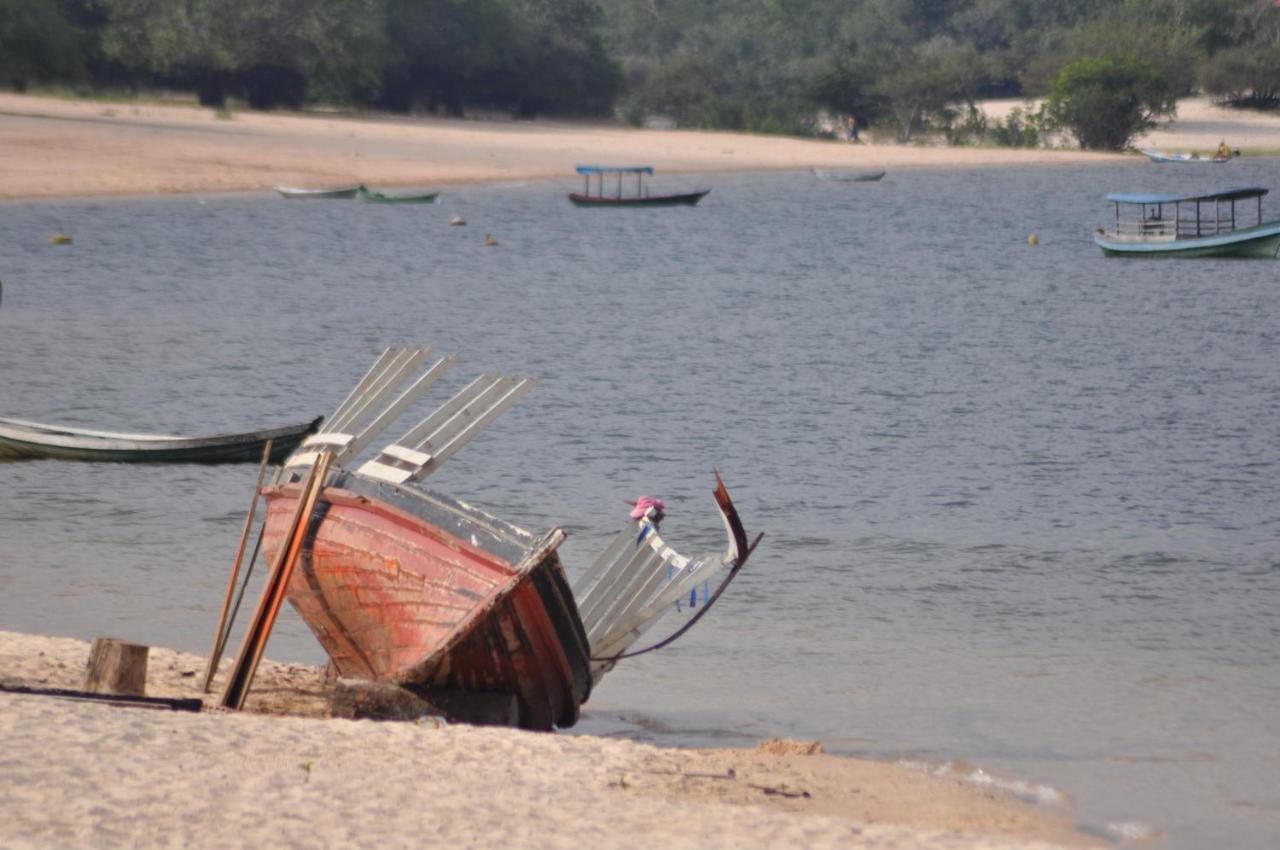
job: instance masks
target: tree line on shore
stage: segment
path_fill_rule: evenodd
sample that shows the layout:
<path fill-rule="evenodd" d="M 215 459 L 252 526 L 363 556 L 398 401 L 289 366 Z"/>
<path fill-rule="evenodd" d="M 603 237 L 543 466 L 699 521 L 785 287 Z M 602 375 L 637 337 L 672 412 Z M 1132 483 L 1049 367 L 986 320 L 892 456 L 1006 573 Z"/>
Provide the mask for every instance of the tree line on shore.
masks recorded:
<path fill-rule="evenodd" d="M 619 116 L 635 125 L 660 115 L 682 126 L 800 134 L 828 132 L 817 115 L 856 116 L 859 125 L 879 127 L 904 142 L 925 133 L 944 134 L 952 143 L 1041 144 L 1049 133 L 1064 131 L 1084 148 L 1120 148 L 1158 117 L 1172 114 L 1176 97 L 1201 91 L 1233 105 L 1272 109 L 1280 105 L 1280 6 L 1273 0 L 674 0 L 0 0 L 0 82 L 21 91 L 32 85 L 66 85 L 83 92 L 163 88 L 193 90 L 203 104 L 220 108 L 235 97 L 258 109 L 319 103 L 456 116 L 481 109 L 517 116 Z M 975 106 L 980 98 L 1043 98 L 1042 103 L 990 123 Z"/>

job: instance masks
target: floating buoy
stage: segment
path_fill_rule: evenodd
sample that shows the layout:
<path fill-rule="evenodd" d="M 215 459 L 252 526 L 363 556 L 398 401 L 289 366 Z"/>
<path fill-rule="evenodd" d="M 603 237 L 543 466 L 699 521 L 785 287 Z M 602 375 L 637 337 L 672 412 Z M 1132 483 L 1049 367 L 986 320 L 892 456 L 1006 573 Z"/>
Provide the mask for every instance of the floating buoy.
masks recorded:
<path fill-rule="evenodd" d="M 59 232 L 50 236 L 48 240 L 50 244 L 59 245 L 67 245 L 72 244 L 72 238 L 65 233 Z"/>
<path fill-rule="evenodd" d="M 1037 235 L 1033 233 L 1027 237 L 1027 241 L 1028 245 L 1033 246 L 1038 245 L 1039 241 Z"/>
<path fill-rule="evenodd" d="M 496 246 L 500 243 L 490 234 L 485 234 L 484 245 L 490 247 Z"/>
<path fill-rule="evenodd" d="M 466 221 L 459 215 L 454 215 L 448 222 L 450 226 L 466 226 Z"/>

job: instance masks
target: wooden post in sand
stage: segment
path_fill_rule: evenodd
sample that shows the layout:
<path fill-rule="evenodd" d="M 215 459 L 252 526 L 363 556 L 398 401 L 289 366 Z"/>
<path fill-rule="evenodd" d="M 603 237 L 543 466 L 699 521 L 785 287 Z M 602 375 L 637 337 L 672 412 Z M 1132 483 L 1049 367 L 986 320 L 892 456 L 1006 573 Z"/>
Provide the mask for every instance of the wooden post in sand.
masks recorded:
<path fill-rule="evenodd" d="M 87 693 L 135 696 L 145 696 L 145 688 L 149 647 L 109 638 L 96 638 L 93 642 L 88 663 L 84 688 Z"/>
<path fill-rule="evenodd" d="M 247 626 L 240 652 L 236 659 L 220 700 L 221 706 L 238 710 L 242 708 L 286 592 L 293 568 L 300 556 L 303 543 L 309 531 L 313 511 L 334 454 L 327 449 L 321 451 L 299 491 L 296 507 L 287 533 L 282 542 L 253 618 Z"/>
<path fill-rule="evenodd" d="M 273 441 L 267 439 L 264 449 L 248 513 L 245 520 L 238 548 L 222 605 L 202 687 L 203 692 L 209 692 L 230 630 L 230 625 L 227 621 L 229 608 L 241 566 L 244 553 L 255 515 L 257 503 L 269 458 Z"/>

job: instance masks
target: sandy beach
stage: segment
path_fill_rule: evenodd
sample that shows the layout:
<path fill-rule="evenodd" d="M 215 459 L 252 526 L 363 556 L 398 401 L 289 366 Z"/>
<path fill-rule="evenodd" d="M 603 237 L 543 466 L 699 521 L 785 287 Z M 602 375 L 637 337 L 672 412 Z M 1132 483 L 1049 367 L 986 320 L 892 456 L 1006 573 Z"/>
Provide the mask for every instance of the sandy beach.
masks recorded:
<path fill-rule="evenodd" d="M 1074 829 L 1069 808 L 1038 808 L 987 787 L 897 764 L 831 757 L 807 742 L 764 742 L 754 750 L 672 750 L 616 740 L 422 722 L 385 723 L 296 716 L 323 713 L 320 669 L 265 663 L 244 714 L 209 710 L 199 713 L 118 707 L 0 691 L 0 846 L 7 848 L 118 847 L 537 847 L 541 848 L 766 847 L 988 850 L 1091 846 L 1095 843 Z M 0 632 L 0 684 L 36 688 L 81 688 L 89 647 L 84 641 Z M 197 697 L 205 659 L 154 647 L 148 663 L 148 696 Z"/>
<path fill-rule="evenodd" d="M 0 93 L 0 199 L 123 194 L 258 191 L 280 184 L 313 187 L 360 182 L 373 186 L 435 187 L 468 182 L 571 178 L 577 164 L 653 164 L 657 170 L 656 186 L 666 173 L 831 168 L 868 169 L 1085 162 L 1115 159 L 1115 155 L 1084 152 L 861 144 L 754 135 L 673 130 L 645 130 L 573 123 L 374 118 L 239 112 L 221 118 L 211 110 L 182 106 L 75 101 Z"/>

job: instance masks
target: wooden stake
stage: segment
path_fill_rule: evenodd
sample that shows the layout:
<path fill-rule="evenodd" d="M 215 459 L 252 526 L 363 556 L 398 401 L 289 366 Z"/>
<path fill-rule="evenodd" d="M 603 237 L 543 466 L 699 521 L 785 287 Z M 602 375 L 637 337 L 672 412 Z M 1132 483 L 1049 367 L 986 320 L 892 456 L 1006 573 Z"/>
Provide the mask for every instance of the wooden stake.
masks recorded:
<path fill-rule="evenodd" d="M 256 512 L 256 507 L 269 459 L 273 440 L 268 440 L 265 445 L 248 513 L 246 517 L 231 574 L 224 597 L 202 688 L 203 692 L 209 692 L 232 624 L 227 622 L 228 612 L 234 589 L 241 567 L 243 556 Z"/>
<path fill-rule="evenodd" d="M 262 656 L 295 564 L 310 528 L 310 519 L 334 454 L 325 449 L 320 455 L 299 492 L 298 503 L 253 617 L 247 628 L 240 651 L 220 701 L 223 707 L 241 709 Z"/>
<path fill-rule="evenodd" d="M 145 695 L 145 688 L 149 647 L 110 638 L 96 638 L 92 645 L 86 672 L 85 691 L 92 694 L 110 694 L 141 697 Z"/>

